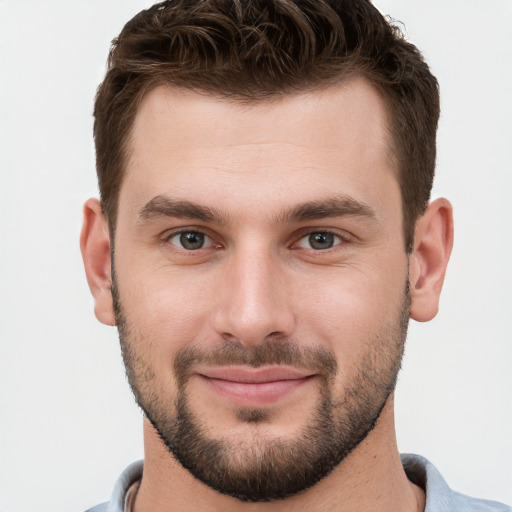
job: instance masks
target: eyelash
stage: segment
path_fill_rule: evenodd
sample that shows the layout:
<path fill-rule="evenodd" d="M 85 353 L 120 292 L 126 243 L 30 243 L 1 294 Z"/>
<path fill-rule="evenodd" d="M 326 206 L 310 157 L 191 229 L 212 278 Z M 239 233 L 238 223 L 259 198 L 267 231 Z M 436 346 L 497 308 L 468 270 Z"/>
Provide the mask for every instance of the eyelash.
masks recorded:
<path fill-rule="evenodd" d="M 182 229 L 168 233 L 164 236 L 163 241 L 164 244 L 171 244 L 179 250 L 189 253 L 199 252 L 202 249 L 208 249 L 212 246 L 217 246 L 217 248 L 221 248 L 223 246 L 220 244 L 216 244 L 212 236 L 211 236 L 203 230 L 195 228 L 191 228 L 189 229 Z M 184 247 L 180 247 L 176 244 L 172 244 L 172 240 L 177 237 L 180 237 L 187 234 L 191 234 L 204 236 L 210 240 L 208 247 L 201 247 L 197 249 L 188 249 Z"/>
<path fill-rule="evenodd" d="M 329 252 L 336 249 L 339 246 L 349 243 L 351 239 L 349 235 L 345 233 L 342 234 L 336 231 L 327 229 L 311 229 L 313 230 L 302 231 L 299 236 L 295 237 L 295 241 L 289 246 L 292 249 L 298 249 L 302 248 L 317 254 Z M 220 243 L 216 243 L 213 236 L 207 233 L 204 229 L 196 228 L 182 228 L 170 233 L 166 233 L 162 240 L 162 244 L 171 244 L 179 250 L 191 254 L 214 247 L 219 249 L 224 246 Z M 202 247 L 195 249 L 189 249 L 172 243 L 173 238 L 188 234 L 200 235 L 209 239 L 209 243 L 207 247 Z M 321 249 L 315 249 L 311 247 L 302 247 L 298 244 L 313 235 L 327 235 L 327 237 L 333 237 L 335 241 L 332 247 Z"/>
<path fill-rule="evenodd" d="M 344 236 L 337 232 L 330 230 L 318 230 L 309 231 L 301 235 L 293 245 L 304 249 L 313 251 L 315 253 L 324 253 L 331 250 L 335 250 L 339 246 L 348 242 L 348 237 Z M 321 248 L 310 247 L 312 243 L 317 242 L 321 243 L 321 240 L 314 240 L 314 235 L 320 235 L 325 240 L 334 242 L 331 247 Z M 309 247 L 305 247 L 300 244 L 304 242 L 307 244 L 309 241 Z"/>

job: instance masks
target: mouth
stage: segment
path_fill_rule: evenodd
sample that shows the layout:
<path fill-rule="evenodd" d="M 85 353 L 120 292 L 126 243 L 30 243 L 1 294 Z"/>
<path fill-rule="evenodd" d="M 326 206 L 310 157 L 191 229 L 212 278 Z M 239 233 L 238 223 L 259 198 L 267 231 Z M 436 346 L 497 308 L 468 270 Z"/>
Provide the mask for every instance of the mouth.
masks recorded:
<path fill-rule="evenodd" d="M 270 367 L 253 369 L 245 367 L 230 367 L 207 368 L 196 373 L 206 385 L 217 394 L 231 401 L 237 405 L 247 407 L 259 407 L 272 404 L 282 399 L 310 382 L 314 379 L 316 374 L 287 367 Z"/>

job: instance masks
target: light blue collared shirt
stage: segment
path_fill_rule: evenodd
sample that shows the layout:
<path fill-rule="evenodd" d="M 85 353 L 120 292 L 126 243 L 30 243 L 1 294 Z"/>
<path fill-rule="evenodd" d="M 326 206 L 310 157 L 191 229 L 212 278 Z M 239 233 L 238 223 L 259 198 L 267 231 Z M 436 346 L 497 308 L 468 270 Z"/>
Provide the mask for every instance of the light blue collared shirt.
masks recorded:
<path fill-rule="evenodd" d="M 418 485 L 426 491 L 426 503 L 425 512 L 512 512 L 512 508 L 498 502 L 473 498 L 451 490 L 437 469 L 426 458 L 413 454 L 403 454 L 401 458 L 404 469 L 410 481 Z M 127 467 L 116 482 L 110 502 L 99 505 L 85 512 L 125 512 L 125 504 L 127 492 L 132 485 L 141 479 L 143 468 L 143 461 L 138 461 Z"/>

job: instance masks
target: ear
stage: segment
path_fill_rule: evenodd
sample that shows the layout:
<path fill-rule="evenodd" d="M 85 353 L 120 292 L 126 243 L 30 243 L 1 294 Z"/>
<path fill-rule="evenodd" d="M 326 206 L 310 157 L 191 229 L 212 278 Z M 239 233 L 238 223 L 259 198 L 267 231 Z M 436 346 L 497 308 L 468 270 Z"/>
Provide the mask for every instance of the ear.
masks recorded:
<path fill-rule="evenodd" d="M 107 325 L 115 326 L 115 319 L 111 289 L 111 250 L 108 224 L 99 202 L 97 199 L 89 199 L 84 206 L 84 212 L 83 223 L 80 240 L 80 246 L 85 268 L 88 284 L 95 301 L 95 314 L 98 320 Z"/>
<path fill-rule="evenodd" d="M 418 321 L 428 321 L 435 317 L 438 311 L 439 299 L 449 258 L 453 244 L 453 218 L 452 207 L 449 201 L 441 198 L 430 203 L 424 215 L 417 221 L 415 231 L 414 248 L 409 260 L 410 266 L 411 317 Z"/>

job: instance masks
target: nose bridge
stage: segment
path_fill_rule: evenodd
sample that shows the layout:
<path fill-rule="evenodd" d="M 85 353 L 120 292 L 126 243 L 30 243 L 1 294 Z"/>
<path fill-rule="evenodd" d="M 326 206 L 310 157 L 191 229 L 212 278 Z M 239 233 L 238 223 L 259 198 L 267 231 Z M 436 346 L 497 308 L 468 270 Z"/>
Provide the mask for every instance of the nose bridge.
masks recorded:
<path fill-rule="evenodd" d="M 293 325 L 293 314 L 283 286 L 284 280 L 282 264 L 278 255 L 272 252 L 264 243 L 252 241 L 234 251 L 227 266 L 224 276 L 223 289 L 224 293 L 220 294 L 218 306 L 215 317 L 215 330 L 223 337 L 247 346 L 261 344 L 271 335 L 290 336 Z"/>

